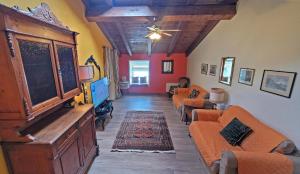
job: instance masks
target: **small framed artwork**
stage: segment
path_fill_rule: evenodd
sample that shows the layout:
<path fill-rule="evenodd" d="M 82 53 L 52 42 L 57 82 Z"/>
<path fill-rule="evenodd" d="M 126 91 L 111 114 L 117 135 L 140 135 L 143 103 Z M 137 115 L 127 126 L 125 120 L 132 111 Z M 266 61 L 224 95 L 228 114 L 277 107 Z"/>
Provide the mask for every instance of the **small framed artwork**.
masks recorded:
<path fill-rule="evenodd" d="M 208 64 L 202 64 L 201 67 L 201 74 L 207 75 L 208 73 Z"/>
<path fill-rule="evenodd" d="M 212 76 L 216 76 L 217 65 L 210 65 L 209 74 L 210 75 Z"/>
<path fill-rule="evenodd" d="M 238 83 L 239 81 L 239 83 L 251 86 L 253 85 L 254 76 L 255 72 L 255 69 L 245 68 L 241 68 L 240 71 Z"/>
<path fill-rule="evenodd" d="M 162 60 L 162 74 L 173 74 L 174 62 L 173 60 Z"/>
<path fill-rule="evenodd" d="M 221 64 L 220 73 L 219 82 L 226 85 L 231 86 L 232 82 L 233 74 L 234 70 L 235 58 L 233 57 L 225 57 L 221 59 Z"/>
<path fill-rule="evenodd" d="M 275 71 L 273 71 L 275 70 L 264 70 L 264 72 L 263 76 L 260 90 L 270 93 L 288 98 L 291 98 L 291 96 L 293 88 L 297 74 L 296 72 Z"/>

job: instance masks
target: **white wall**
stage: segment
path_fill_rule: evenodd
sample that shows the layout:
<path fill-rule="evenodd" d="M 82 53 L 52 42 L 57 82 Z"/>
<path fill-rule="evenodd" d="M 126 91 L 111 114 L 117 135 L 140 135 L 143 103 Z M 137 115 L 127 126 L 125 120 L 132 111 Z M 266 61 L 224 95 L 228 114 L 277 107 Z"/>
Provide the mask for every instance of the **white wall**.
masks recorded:
<path fill-rule="evenodd" d="M 244 107 L 262 121 L 279 131 L 291 139 L 300 147 L 300 75 L 297 77 L 291 99 L 289 99 L 260 91 L 260 86 L 264 69 L 278 70 L 296 72 L 300 73 L 300 0 L 240 0 L 237 14 L 231 21 L 221 21 L 193 52 L 188 59 L 188 75 L 194 83 L 202 85 L 207 89 L 214 87 L 219 87 L 223 88 L 228 92 L 229 98 L 229 104 L 236 104 Z M 202 63 L 214 64 L 218 65 L 218 75 L 220 67 L 221 57 L 231 56 L 236 57 L 236 61 L 234 70 L 233 83 L 231 87 L 218 83 L 218 76 L 201 75 L 200 68 Z M 254 83 L 252 87 L 237 83 L 240 67 L 256 69 Z"/>

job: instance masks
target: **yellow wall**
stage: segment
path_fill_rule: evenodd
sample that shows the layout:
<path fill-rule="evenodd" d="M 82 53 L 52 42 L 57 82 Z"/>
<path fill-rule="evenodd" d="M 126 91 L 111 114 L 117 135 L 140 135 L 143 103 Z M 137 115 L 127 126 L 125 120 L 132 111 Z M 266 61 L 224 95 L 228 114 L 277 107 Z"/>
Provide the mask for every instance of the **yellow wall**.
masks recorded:
<path fill-rule="evenodd" d="M 10 7 L 16 5 L 23 9 L 30 7 L 32 8 L 38 6 L 42 2 L 46 2 L 50 7 L 53 12 L 63 24 L 68 26 L 72 30 L 80 33 L 77 38 L 78 44 L 78 51 L 79 63 L 81 66 L 90 55 L 94 55 L 96 60 L 102 68 L 102 77 L 103 75 L 103 69 L 104 65 L 103 56 L 103 51 L 102 47 L 105 46 L 111 47 L 108 41 L 100 30 L 95 23 L 91 23 L 87 22 L 84 16 L 84 7 L 81 0 L 0 0 L 0 3 Z M 2 149 L 0 147 L 0 174 L 6 174 L 7 172 L 5 162 L 4 162 L 2 153 Z M 96 74 L 95 78 L 98 78 L 98 74 Z M 82 95 L 79 99 L 82 99 Z"/>

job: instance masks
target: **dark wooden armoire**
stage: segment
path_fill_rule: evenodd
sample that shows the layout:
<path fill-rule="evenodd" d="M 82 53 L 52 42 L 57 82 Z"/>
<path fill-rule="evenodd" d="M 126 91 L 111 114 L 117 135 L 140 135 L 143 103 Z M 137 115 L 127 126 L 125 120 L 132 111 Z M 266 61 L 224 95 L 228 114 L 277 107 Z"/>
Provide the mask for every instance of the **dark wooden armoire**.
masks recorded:
<path fill-rule="evenodd" d="M 74 97 L 81 92 L 78 74 L 78 62 L 76 46 L 76 36 L 78 33 L 71 31 L 66 27 L 62 25 L 50 10 L 47 4 L 42 3 L 39 7 L 26 11 L 22 10 L 17 7 L 9 8 L 0 4 L 0 125 L 0 138 L 6 160 L 10 173 L 17 174 L 70 174 L 85 173 L 92 162 L 98 151 L 95 133 L 94 115 L 94 110 L 93 106 L 88 104 L 80 106 L 70 107 L 66 107 L 66 103 L 72 101 Z"/>

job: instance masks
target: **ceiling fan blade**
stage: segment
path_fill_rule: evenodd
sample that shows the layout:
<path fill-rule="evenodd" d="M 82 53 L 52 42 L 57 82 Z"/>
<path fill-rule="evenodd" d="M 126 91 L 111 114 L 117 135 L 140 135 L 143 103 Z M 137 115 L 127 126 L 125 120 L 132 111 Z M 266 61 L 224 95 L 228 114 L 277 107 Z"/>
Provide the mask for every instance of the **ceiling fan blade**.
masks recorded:
<path fill-rule="evenodd" d="M 155 28 L 149 27 L 146 28 L 151 31 L 156 31 Z"/>
<path fill-rule="evenodd" d="M 149 38 L 152 33 L 150 33 L 146 35 L 145 38 Z"/>
<path fill-rule="evenodd" d="M 176 32 L 181 31 L 183 30 L 179 30 L 175 29 L 177 30 L 173 29 L 175 30 L 161 30 L 159 31 L 163 31 Z"/>
<path fill-rule="evenodd" d="M 163 34 L 170 37 L 173 35 L 168 33 L 162 32 L 162 34 Z"/>

